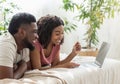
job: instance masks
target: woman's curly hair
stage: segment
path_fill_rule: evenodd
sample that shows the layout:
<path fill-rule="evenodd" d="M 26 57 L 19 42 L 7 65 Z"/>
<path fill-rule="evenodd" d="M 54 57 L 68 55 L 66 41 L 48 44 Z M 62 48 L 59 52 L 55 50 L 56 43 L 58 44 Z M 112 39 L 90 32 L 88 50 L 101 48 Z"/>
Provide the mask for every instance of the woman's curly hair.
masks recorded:
<path fill-rule="evenodd" d="M 51 39 L 52 33 L 55 28 L 61 25 L 65 26 L 64 25 L 64 24 L 63 20 L 59 17 L 52 15 L 48 15 L 41 17 L 37 22 L 38 29 L 38 33 L 39 39 L 38 40 L 43 47 L 43 48 L 47 48 L 48 45 Z M 61 42 L 61 45 L 63 43 L 64 39 L 64 37 Z"/>

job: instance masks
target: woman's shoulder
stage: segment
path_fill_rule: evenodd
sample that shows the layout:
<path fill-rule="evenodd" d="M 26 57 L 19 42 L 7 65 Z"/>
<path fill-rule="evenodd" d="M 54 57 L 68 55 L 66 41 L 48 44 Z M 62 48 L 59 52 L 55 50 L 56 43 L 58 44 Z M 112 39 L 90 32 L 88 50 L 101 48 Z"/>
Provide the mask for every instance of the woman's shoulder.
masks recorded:
<path fill-rule="evenodd" d="M 40 50 L 42 48 L 41 45 L 37 39 L 35 42 L 34 40 L 34 46 Z"/>

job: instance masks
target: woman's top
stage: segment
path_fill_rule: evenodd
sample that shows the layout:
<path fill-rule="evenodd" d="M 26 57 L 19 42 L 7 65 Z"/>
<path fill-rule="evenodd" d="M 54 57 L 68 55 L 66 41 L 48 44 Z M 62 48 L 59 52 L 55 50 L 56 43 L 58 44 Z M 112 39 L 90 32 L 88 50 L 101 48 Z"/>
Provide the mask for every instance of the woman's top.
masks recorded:
<path fill-rule="evenodd" d="M 60 49 L 60 45 L 57 45 L 53 46 L 53 47 L 49 56 L 47 57 L 45 57 L 45 55 L 43 51 L 42 45 L 37 41 L 35 43 L 35 47 L 39 50 L 41 63 L 41 66 L 44 66 L 51 65 L 51 64 L 54 60 L 56 55 Z"/>

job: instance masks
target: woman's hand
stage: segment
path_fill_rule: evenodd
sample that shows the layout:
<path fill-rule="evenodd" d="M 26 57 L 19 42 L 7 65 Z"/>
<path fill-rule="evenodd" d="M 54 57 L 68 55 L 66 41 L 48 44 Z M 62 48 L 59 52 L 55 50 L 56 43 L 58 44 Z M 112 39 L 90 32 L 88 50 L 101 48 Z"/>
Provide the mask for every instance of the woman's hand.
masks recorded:
<path fill-rule="evenodd" d="M 72 54 L 73 52 L 76 56 L 80 51 L 81 49 L 81 46 L 79 42 L 75 42 L 77 43 L 73 46 Z"/>
<path fill-rule="evenodd" d="M 74 68 L 79 66 L 81 65 L 73 62 L 68 62 L 64 64 L 63 64 L 65 68 Z"/>

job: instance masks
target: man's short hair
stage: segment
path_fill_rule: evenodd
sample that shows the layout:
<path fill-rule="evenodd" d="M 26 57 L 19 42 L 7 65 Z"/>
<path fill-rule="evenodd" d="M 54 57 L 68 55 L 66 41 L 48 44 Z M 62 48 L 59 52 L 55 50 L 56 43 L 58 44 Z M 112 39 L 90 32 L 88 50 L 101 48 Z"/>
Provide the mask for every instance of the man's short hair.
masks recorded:
<path fill-rule="evenodd" d="M 36 18 L 31 14 L 27 13 L 18 13 L 14 15 L 11 20 L 9 25 L 8 30 L 12 35 L 18 32 L 19 27 L 24 24 L 31 24 L 32 22 L 36 22 Z"/>

